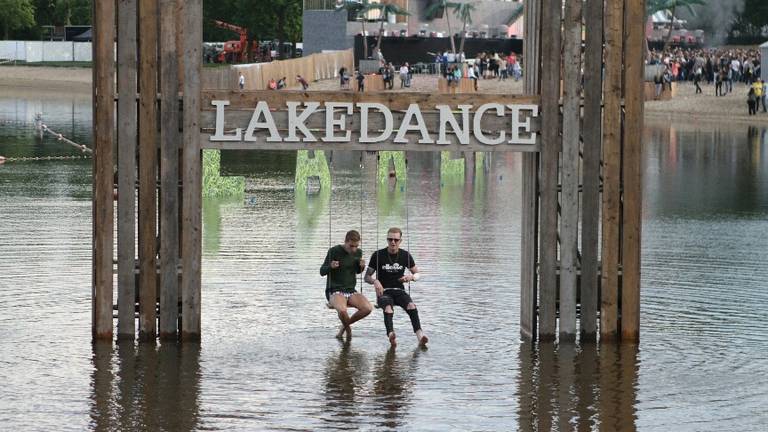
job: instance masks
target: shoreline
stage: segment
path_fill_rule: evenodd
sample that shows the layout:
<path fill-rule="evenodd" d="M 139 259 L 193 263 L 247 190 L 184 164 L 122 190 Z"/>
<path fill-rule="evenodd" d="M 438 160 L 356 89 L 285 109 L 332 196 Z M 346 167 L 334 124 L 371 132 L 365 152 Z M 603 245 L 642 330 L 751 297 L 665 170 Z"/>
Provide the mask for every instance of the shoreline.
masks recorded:
<path fill-rule="evenodd" d="M 690 82 L 680 82 L 677 86 L 677 95 L 669 101 L 647 101 L 644 106 L 645 119 L 653 121 L 686 121 L 701 124 L 715 122 L 733 122 L 741 124 L 757 124 L 768 125 L 768 113 L 759 112 L 756 116 L 747 116 L 746 97 L 748 87 L 742 83 L 734 83 L 732 92 L 725 96 L 714 96 L 714 85 L 701 84 L 704 94 L 695 94 L 694 85 Z M 90 98 L 92 90 L 92 69 L 80 67 L 10 66 L 0 66 L 0 94 L 12 97 L 23 97 L 30 94 L 48 94 L 52 97 L 63 97 Z M 488 79 L 479 81 L 481 93 L 522 94 L 522 81 Z M 394 92 L 434 92 L 437 87 L 437 77 L 416 75 L 410 88 L 400 89 L 397 79 Z M 310 90 L 338 90 L 338 81 L 334 79 L 310 83 Z"/>

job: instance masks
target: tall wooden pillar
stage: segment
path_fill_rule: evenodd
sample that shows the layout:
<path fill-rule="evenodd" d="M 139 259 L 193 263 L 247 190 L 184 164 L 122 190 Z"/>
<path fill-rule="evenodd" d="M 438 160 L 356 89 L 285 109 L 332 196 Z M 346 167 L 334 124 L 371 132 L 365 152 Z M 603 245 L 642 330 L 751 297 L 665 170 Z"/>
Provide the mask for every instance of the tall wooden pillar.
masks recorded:
<path fill-rule="evenodd" d="M 117 88 L 118 188 L 118 252 L 117 256 L 118 292 L 118 337 L 131 340 L 136 334 L 135 316 L 136 300 L 139 305 L 138 338 L 153 342 L 159 332 L 160 338 L 174 340 L 181 334 L 186 339 L 198 339 L 200 335 L 200 204 L 202 176 L 199 142 L 200 82 L 202 47 L 202 0 L 118 0 L 114 2 L 95 2 L 94 85 L 94 128 L 95 134 L 94 187 L 93 338 L 112 338 L 112 264 L 114 215 L 112 209 L 114 109 L 114 62 L 115 19 L 117 15 L 118 84 Z M 183 122 L 180 116 L 179 90 L 183 91 Z M 183 328 L 179 329 L 179 303 L 182 299 Z M 136 217 L 136 187 L 138 179 L 138 221 Z M 183 124 L 184 141 L 178 127 Z M 185 268 L 180 286 L 179 272 Z"/>
<path fill-rule="evenodd" d="M 114 88 L 115 66 L 113 51 L 113 44 L 115 33 L 115 2 L 94 2 L 93 80 L 94 84 L 93 99 L 94 146 L 93 165 L 93 250 L 92 273 L 92 335 L 94 339 L 111 339 L 113 334 L 112 312 L 113 292 L 113 277 L 112 273 L 114 212 L 113 207 L 113 165 L 114 143 Z"/>
<path fill-rule="evenodd" d="M 199 121 L 201 105 L 202 32 L 202 0 L 186 0 L 184 14 L 184 30 L 185 34 L 183 48 L 184 55 L 183 108 L 183 135 L 184 149 L 182 178 L 184 184 L 182 218 L 182 298 L 182 321 L 181 336 L 182 340 L 199 340 L 201 335 L 201 269 L 202 227 L 201 208 L 202 178 L 202 160 L 199 139 Z"/>
<path fill-rule="evenodd" d="M 600 306 L 599 329 L 601 341 L 637 341 L 639 337 L 640 253 L 642 194 L 641 132 L 643 124 L 642 76 L 645 0 L 632 0 L 571 2 L 560 0 L 532 0 L 526 2 L 525 71 L 525 94 L 541 94 L 541 145 L 539 154 L 525 154 L 523 160 L 521 282 L 521 334 L 529 339 L 572 341 L 580 334 L 583 341 L 595 340 L 598 330 L 598 297 Z M 598 238 L 603 241 L 598 251 Z"/>

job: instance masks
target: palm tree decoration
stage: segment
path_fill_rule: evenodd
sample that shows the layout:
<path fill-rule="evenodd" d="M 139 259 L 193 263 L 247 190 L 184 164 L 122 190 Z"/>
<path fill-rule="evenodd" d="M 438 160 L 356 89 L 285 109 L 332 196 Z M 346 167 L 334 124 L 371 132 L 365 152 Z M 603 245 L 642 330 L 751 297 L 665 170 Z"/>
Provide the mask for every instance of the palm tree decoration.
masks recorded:
<path fill-rule="evenodd" d="M 345 0 L 336 3 L 336 11 L 345 11 L 356 19 L 360 20 L 362 29 L 363 45 L 364 52 L 363 53 L 363 58 L 368 59 L 368 46 L 365 25 L 367 19 L 366 15 L 371 11 L 379 8 L 380 4 L 369 3 L 369 0 Z"/>
<path fill-rule="evenodd" d="M 376 47 L 381 51 L 381 44 L 384 26 L 384 22 L 385 23 L 389 15 L 402 16 L 407 16 L 411 14 L 406 10 L 393 3 L 379 3 L 377 4 L 371 4 L 372 8 L 380 12 L 379 18 L 380 22 L 380 27 L 377 39 L 377 43 Z"/>
<path fill-rule="evenodd" d="M 455 42 L 453 37 L 453 33 L 451 27 L 450 18 L 450 14 L 446 12 L 449 8 L 454 9 L 462 3 L 450 2 L 446 0 L 441 0 L 441 2 L 435 3 L 424 11 L 427 17 L 434 17 L 440 10 L 444 10 L 446 13 L 444 14 L 448 30 L 452 52 L 455 54 L 456 52 Z"/>
<path fill-rule="evenodd" d="M 665 41 L 664 47 L 665 51 L 669 47 L 674 26 L 675 13 L 677 8 L 686 8 L 692 15 L 696 14 L 694 6 L 702 5 L 706 5 L 706 0 L 648 0 L 646 7 L 648 16 L 652 15 L 660 11 L 669 11 L 671 16 L 669 26 L 669 31 Z"/>
<path fill-rule="evenodd" d="M 471 2 L 467 3 L 458 3 L 453 9 L 454 14 L 461 20 L 463 25 L 462 30 L 459 52 L 463 52 L 466 36 L 466 29 L 468 24 L 472 24 L 472 14 L 476 9 L 475 2 Z"/>

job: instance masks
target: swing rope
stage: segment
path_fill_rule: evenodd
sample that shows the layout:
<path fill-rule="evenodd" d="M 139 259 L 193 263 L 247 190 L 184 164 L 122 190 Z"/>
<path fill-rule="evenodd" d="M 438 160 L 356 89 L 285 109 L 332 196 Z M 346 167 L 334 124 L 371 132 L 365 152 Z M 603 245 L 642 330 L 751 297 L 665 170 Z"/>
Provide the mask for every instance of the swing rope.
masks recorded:
<path fill-rule="evenodd" d="M 328 165 L 329 173 L 329 187 L 328 224 L 329 228 L 328 241 L 328 252 L 329 266 L 330 267 L 332 260 L 331 252 L 332 244 L 332 214 L 333 192 L 333 177 L 332 173 L 333 163 L 333 153 L 332 150 L 329 154 L 329 161 Z M 329 268 L 328 279 L 328 287 L 332 286 L 331 285 L 331 279 L 332 273 L 330 268 Z M 330 303 L 327 304 L 330 306 Z"/>
<path fill-rule="evenodd" d="M 405 180 L 404 192 L 406 228 L 405 230 L 407 237 L 407 245 L 409 257 L 410 257 L 410 242 L 409 219 L 408 192 L 408 180 L 407 176 L 408 170 L 408 159 L 406 155 L 405 160 L 405 174 L 404 172 Z M 411 283 L 412 282 L 408 281 L 408 293 L 410 297 L 411 291 Z M 406 265 L 408 266 L 412 261 L 412 259 L 408 259 Z"/>
<path fill-rule="evenodd" d="M 363 229 L 363 216 L 364 194 L 364 155 L 364 151 L 361 151 L 360 156 L 360 163 L 359 165 L 361 174 L 360 185 L 360 238 L 361 236 L 360 244 L 360 248 L 362 251 L 363 240 L 364 242 Z M 359 280 L 360 286 L 360 293 L 363 294 L 363 290 L 364 284 L 363 277 L 366 270 L 364 267 L 360 274 Z"/>

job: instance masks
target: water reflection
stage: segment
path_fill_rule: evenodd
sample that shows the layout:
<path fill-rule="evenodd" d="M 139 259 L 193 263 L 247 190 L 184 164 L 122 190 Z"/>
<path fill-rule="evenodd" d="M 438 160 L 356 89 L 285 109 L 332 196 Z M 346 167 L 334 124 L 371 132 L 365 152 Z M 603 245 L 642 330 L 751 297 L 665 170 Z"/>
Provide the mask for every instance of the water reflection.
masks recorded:
<path fill-rule="evenodd" d="M 369 365 L 365 352 L 352 347 L 351 341 L 344 341 L 339 352 L 331 355 L 327 360 L 324 374 L 325 380 L 326 413 L 332 417 L 328 420 L 339 426 L 343 425 L 355 428 L 353 423 L 349 425 L 350 421 L 354 422 L 358 417 L 362 418 L 367 417 L 369 413 L 361 412 L 360 405 L 365 393 L 366 382 L 369 371 Z"/>
<path fill-rule="evenodd" d="M 523 342 L 519 352 L 520 369 L 519 384 L 519 431 L 532 431 L 563 430 L 629 432 L 636 431 L 636 415 L 638 376 L 637 346 L 629 345 L 622 346 L 587 344 L 582 345 L 543 343 L 536 346 Z"/>
<path fill-rule="evenodd" d="M 381 360 L 377 361 L 374 367 L 374 380 L 373 389 L 377 410 L 376 416 L 379 420 L 379 425 L 396 430 L 404 426 L 403 420 L 409 409 L 409 404 L 417 368 L 417 362 L 419 355 L 425 350 L 417 347 L 406 360 L 398 359 L 395 348 L 389 348 Z"/>
<path fill-rule="evenodd" d="M 649 123 L 645 131 L 646 175 L 644 195 L 649 198 L 649 207 L 665 217 L 678 216 L 700 218 L 738 214 L 748 216 L 768 210 L 768 179 L 765 174 L 768 170 L 768 141 L 765 128 L 745 125 L 717 126 L 710 128 L 701 128 L 696 125 Z"/>
<path fill-rule="evenodd" d="M 131 341 L 117 343 L 114 347 L 111 343 L 93 343 L 93 370 L 91 380 L 91 427 L 95 430 L 192 430 L 198 428 L 199 418 L 200 368 L 200 346 L 193 344 L 164 344 L 157 346 L 153 344 L 135 344 Z"/>

